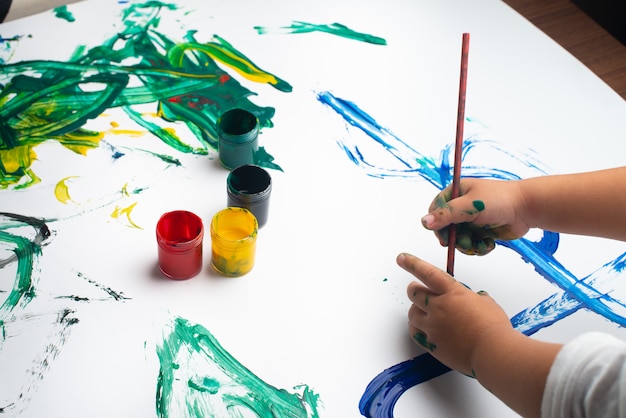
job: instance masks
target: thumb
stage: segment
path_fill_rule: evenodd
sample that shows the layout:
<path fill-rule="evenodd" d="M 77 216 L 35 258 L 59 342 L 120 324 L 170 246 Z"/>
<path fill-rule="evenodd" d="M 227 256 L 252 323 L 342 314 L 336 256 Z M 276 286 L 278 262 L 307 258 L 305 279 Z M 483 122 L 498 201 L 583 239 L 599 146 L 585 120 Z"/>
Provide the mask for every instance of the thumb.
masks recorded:
<path fill-rule="evenodd" d="M 431 211 L 421 219 L 422 225 L 429 230 L 439 230 L 451 224 L 456 224 L 474 221 L 477 217 L 485 208 L 484 203 L 480 200 L 473 200 L 465 195 L 445 203 L 440 206 L 430 207 Z"/>

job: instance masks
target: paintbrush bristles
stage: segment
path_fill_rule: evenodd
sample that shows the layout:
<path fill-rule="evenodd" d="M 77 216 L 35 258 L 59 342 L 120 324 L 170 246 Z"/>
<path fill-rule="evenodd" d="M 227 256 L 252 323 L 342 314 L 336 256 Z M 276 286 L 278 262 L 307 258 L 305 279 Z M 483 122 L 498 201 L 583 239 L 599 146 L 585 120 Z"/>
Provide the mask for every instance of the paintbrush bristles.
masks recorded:
<path fill-rule="evenodd" d="M 454 158 L 452 188 L 451 193 L 451 200 L 460 196 L 460 182 L 462 158 L 463 138 L 463 134 L 465 115 L 465 107 L 467 80 L 469 45 L 470 33 L 464 33 L 462 39 L 462 49 L 458 105 Z M 454 274 L 455 249 L 457 232 L 455 223 L 449 226 L 447 265 L 447 273 L 453 276 Z"/>

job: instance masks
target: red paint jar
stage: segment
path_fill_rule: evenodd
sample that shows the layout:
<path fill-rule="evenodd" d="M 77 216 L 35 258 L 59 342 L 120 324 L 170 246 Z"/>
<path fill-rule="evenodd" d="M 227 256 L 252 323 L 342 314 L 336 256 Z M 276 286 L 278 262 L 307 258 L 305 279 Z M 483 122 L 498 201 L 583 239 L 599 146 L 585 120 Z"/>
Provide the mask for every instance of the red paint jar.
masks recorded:
<path fill-rule="evenodd" d="M 163 214 L 156 225 L 156 235 L 158 246 L 158 261 L 161 272 L 169 278 L 178 280 L 191 278 L 198 274 L 202 267 L 203 224 L 201 219 L 191 212 L 179 210 Z"/>

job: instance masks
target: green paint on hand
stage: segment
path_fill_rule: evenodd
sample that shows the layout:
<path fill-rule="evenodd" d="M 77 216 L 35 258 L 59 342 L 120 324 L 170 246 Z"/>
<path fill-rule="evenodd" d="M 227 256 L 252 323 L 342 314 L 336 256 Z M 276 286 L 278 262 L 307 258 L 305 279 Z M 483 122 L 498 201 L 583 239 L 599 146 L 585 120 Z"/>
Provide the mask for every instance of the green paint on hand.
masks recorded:
<path fill-rule="evenodd" d="M 485 205 L 483 201 L 479 200 L 476 200 L 472 202 L 473 208 L 468 210 L 465 210 L 465 213 L 469 215 L 475 215 L 481 212 L 485 209 Z"/>
<path fill-rule="evenodd" d="M 427 336 L 423 333 L 421 332 L 417 332 L 413 337 L 415 341 L 423 347 L 432 352 L 437 348 L 436 344 L 432 343 L 427 340 Z"/>
<path fill-rule="evenodd" d="M 442 209 L 448 207 L 448 205 L 447 201 L 443 195 L 442 194 L 438 194 L 435 198 L 434 203 L 435 207 Z"/>
<path fill-rule="evenodd" d="M 483 201 L 481 200 L 475 200 L 472 202 L 474 207 L 477 210 L 475 211 L 481 212 L 485 209 L 485 205 Z"/>

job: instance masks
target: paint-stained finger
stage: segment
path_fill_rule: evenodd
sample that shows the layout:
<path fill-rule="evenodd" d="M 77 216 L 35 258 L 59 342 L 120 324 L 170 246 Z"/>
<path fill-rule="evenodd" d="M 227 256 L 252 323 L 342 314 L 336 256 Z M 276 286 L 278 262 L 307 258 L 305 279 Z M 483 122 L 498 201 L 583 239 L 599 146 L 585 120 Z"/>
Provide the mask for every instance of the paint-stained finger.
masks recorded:
<path fill-rule="evenodd" d="M 431 297 L 432 293 L 427 287 L 418 282 L 411 282 L 407 287 L 407 295 L 413 304 L 423 311 L 426 311 Z"/>
<path fill-rule="evenodd" d="M 456 281 L 450 275 L 427 262 L 409 254 L 403 253 L 397 257 L 397 264 L 404 269 L 411 273 L 425 285 L 433 294 L 441 294 L 447 292 Z"/>

